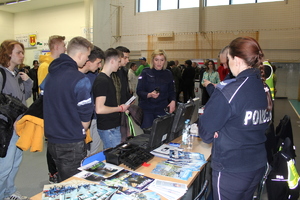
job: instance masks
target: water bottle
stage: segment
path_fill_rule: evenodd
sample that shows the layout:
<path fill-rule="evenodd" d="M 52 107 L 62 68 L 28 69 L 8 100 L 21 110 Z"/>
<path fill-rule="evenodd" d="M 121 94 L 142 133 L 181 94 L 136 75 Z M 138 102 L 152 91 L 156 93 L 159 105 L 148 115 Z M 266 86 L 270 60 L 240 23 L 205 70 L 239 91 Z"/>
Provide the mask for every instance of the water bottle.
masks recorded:
<path fill-rule="evenodd" d="M 190 131 L 190 123 L 189 125 L 190 120 L 188 118 L 185 122 L 185 124 L 184 128 L 182 132 L 182 147 L 185 147 L 188 143 L 188 139 Z"/>

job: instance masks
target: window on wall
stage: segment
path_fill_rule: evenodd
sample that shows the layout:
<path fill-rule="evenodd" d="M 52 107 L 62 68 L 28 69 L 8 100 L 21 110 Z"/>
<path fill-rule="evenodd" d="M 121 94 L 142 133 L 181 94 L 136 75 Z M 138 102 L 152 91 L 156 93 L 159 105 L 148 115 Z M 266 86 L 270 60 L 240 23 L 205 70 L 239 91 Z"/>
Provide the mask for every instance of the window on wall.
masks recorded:
<path fill-rule="evenodd" d="M 160 10 L 178 9 L 176 8 L 178 8 L 178 0 L 160 0 Z"/>
<path fill-rule="evenodd" d="M 199 0 L 137 0 L 137 1 L 138 12 L 146 12 L 151 11 L 162 10 L 177 9 L 186 8 L 199 7 Z"/>
<path fill-rule="evenodd" d="M 229 5 L 229 1 L 227 0 L 206 0 L 206 6 L 212 6 L 225 5 Z"/>
<path fill-rule="evenodd" d="M 231 4 L 242 4 L 255 3 L 255 0 L 231 0 Z"/>
<path fill-rule="evenodd" d="M 139 12 L 155 11 L 156 11 L 158 7 L 157 6 L 157 0 L 139 0 Z"/>
<path fill-rule="evenodd" d="M 199 7 L 199 0 L 179 0 L 179 8 L 188 8 L 195 7 Z"/>
<path fill-rule="evenodd" d="M 257 0 L 257 3 L 267 2 L 271 2 L 275 1 L 273 2 L 278 1 L 285 1 L 283 0 L 271 0 L 273 1 L 269 0 Z"/>
<path fill-rule="evenodd" d="M 242 4 L 255 3 L 272 2 L 281 1 L 285 1 L 283 0 L 206 0 L 206 6 L 214 6 L 227 5 Z"/>

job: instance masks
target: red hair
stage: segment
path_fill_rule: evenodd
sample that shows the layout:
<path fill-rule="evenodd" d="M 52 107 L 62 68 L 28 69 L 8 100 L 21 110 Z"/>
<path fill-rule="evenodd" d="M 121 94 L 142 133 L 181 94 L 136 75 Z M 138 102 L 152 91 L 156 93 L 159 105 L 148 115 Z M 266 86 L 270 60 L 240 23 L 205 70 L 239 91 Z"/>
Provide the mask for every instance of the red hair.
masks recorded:
<path fill-rule="evenodd" d="M 22 48 L 24 52 L 24 45 L 21 43 L 15 40 L 6 40 L 4 41 L 3 41 L 0 47 L 0 64 L 5 67 L 9 67 L 9 63 L 11 59 L 11 55 L 14 48 L 16 44 L 19 44 Z"/>

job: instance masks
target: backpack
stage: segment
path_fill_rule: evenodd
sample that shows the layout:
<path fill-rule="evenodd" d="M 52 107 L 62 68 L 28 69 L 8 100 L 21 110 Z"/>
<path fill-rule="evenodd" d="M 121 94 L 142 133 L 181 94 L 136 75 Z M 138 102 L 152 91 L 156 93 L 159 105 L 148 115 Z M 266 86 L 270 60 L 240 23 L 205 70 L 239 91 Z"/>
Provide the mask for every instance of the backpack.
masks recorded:
<path fill-rule="evenodd" d="M 7 152 L 8 147 L 13 133 L 13 129 L 14 129 L 13 125 L 19 115 L 23 114 L 27 109 L 27 107 L 17 98 L 7 94 L 2 93 L 2 91 L 5 85 L 6 81 L 6 76 L 5 71 L 1 68 L 0 67 L 0 71 L 1 73 L 3 78 L 3 82 L 0 95 L 0 148 L 0 157 L 5 157 Z"/>

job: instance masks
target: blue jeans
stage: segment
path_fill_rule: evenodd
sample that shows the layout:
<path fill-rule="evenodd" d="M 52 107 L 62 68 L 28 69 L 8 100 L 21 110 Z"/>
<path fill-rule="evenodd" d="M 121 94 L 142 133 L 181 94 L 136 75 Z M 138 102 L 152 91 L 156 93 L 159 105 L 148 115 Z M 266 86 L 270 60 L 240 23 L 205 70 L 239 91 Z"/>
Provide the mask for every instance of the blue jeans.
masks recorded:
<path fill-rule="evenodd" d="M 48 150 L 52 157 L 56 165 L 58 173 L 58 182 L 64 181 L 66 179 L 71 177 L 79 172 L 77 168 L 81 166 L 81 161 L 85 158 L 87 154 L 86 145 L 84 141 L 79 141 L 81 142 L 72 143 L 60 144 L 52 143 L 48 142 Z"/>
<path fill-rule="evenodd" d="M 120 126 L 118 127 L 106 130 L 102 130 L 98 129 L 98 132 L 102 141 L 103 141 L 103 147 L 104 149 L 111 148 L 115 147 L 121 143 L 121 137 Z"/>
<path fill-rule="evenodd" d="M 17 191 L 14 183 L 14 181 L 19 168 L 20 162 L 21 164 L 23 152 L 18 147 L 17 149 L 16 143 L 19 138 L 19 137 L 14 131 L 8 148 L 6 157 L 2 158 L 0 158 L 0 199 L 5 199 L 3 198 L 8 197 Z"/>

